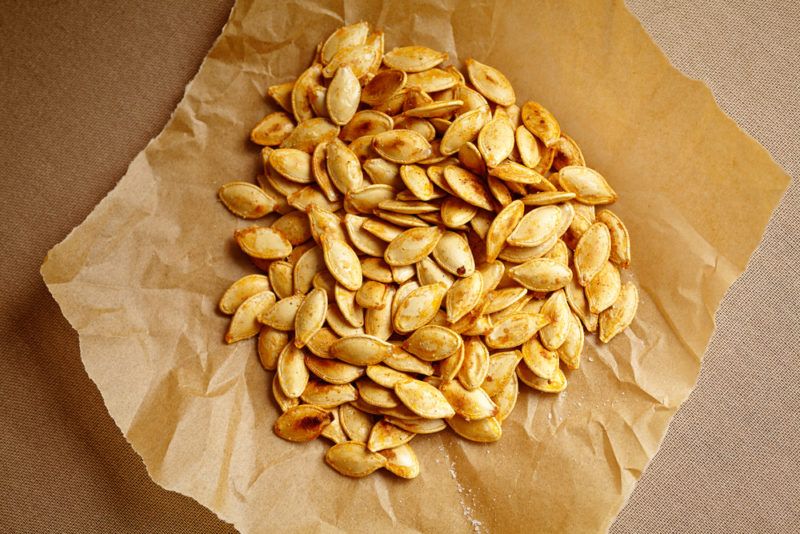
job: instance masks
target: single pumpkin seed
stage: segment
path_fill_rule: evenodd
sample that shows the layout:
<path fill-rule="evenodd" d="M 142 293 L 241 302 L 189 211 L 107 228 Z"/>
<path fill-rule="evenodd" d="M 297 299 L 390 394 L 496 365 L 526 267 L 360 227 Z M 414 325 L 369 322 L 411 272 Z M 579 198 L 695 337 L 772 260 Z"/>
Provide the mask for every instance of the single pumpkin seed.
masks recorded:
<path fill-rule="evenodd" d="M 285 261 L 275 261 L 270 264 L 268 272 L 270 283 L 272 288 L 279 299 L 283 299 L 289 297 L 294 293 L 293 286 L 293 265 Z"/>
<path fill-rule="evenodd" d="M 393 315 L 393 328 L 400 333 L 405 333 L 416 330 L 430 322 L 436 313 L 447 290 L 444 284 L 438 283 L 419 287 L 410 292 L 399 304 L 396 311 Z"/>
<path fill-rule="evenodd" d="M 407 86 L 410 88 L 416 88 L 427 93 L 442 91 L 454 87 L 459 83 L 459 79 L 451 72 L 437 68 L 433 68 L 423 71 L 409 74 L 407 78 Z"/>
<path fill-rule="evenodd" d="M 522 347 L 522 354 L 524 363 L 532 373 L 541 378 L 547 380 L 551 379 L 555 374 L 559 366 L 559 357 L 556 353 L 545 348 L 540 342 L 536 336 L 534 336 L 524 343 Z"/>
<path fill-rule="evenodd" d="M 524 204 L 519 200 L 515 200 L 505 207 L 501 211 L 495 218 L 490 225 L 486 235 L 486 262 L 494 262 L 504 247 L 507 239 L 514 231 L 523 217 L 524 213 Z"/>
<path fill-rule="evenodd" d="M 255 219 L 260 218 L 274 210 L 277 206 L 276 200 L 258 186 L 247 182 L 233 182 L 223 185 L 219 190 L 218 195 L 223 204 L 233 213 L 238 216 L 247 219 Z"/>
<path fill-rule="evenodd" d="M 541 244 L 547 241 L 555 235 L 562 217 L 562 210 L 556 206 L 543 206 L 532 210 L 522 218 L 517 226 L 507 239 L 508 243 L 514 246 L 533 247 Z"/>
<path fill-rule="evenodd" d="M 362 307 L 355 302 L 356 292 L 348 290 L 339 284 L 336 284 L 334 292 L 334 299 L 338 307 L 341 314 L 348 323 L 357 328 L 364 326 L 364 311 Z"/>
<path fill-rule="evenodd" d="M 290 113 L 292 112 L 292 102 L 291 98 L 292 90 L 295 84 L 295 80 L 267 87 L 267 94 L 286 111 Z"/>
<path fill-rule="evenodd" d="M 333 343 L 330 348 L 330 355 L 349 364 L 363 366 L 378 364 L 391 354 L 392 346 L 388 343 L 375 337 L 364 334 L 344 337 Z"/>
<path fill-rule="evenodd" d="M 458 415 L 469 421 L 482 419 L 494 416 L 498 413 L 498 408 L 485 391 L 480 388 L 469 390 L 465 388 L 457 381 L 450 381 L 448 382 L 443 382 L 440 388 L 445 397 Z"/>
<path fill-rule="evenodd" d="M 527 101 L 522 108 L 522 120 L 526 128 L 543 142 L 545 146 L 549 147 L 555 144 L 561 135 L 560 125 L 552 114 L 540 104 L 532 101 Z"/>
<path fill-rule="evenodd" d="M 420 470 L 420 466 L 416 455 L 410 445 L 404 444 L 393 448 L 382 450 L 378 452 L 388 460 L 384 468 L 395 475 L 405 479 L 412 479 L 418 477 Z"/>
<path fill-rule="evenodd" d="M 368 414 L 358 409 L 351 404 L 343 404 L 338 408 L 340 424 L 346 435 L 353 441 L 365 442 L 369 439 L 369 434 L 373 425 L 372 417 Z"/>
<path fill-rule="evenodd" d="M 288 333 L 266 326 L 262 326 L 258 338 L 257 350 L 260 362 L 265 369 L 273 372 L 276 368 L 279 355 L 289 341 L 289 337 Z"/>
<path fill-rule="evenodd" d="M 500 393 L 510 379 L 522 356 L 519 351 L 511 351 L 492 354 L 490 357 L 489 370 L 481 387 L 490 397 L 494 397 Z"/>
<path fill-rule="evenodd" d="M 367 279 L 389 284 L 393 281 L 391 268 L 385 262 L 382 258 L 365 258 L 362 262 L 362 268 L 363 276 Z"/>
<path fill-rule="evenodd" d="M 558 170 L 566 166 L 574 165 L 585 166 L 585 160 L 580 148 L 574 140 L 566 134 L 562 132 L 561 137 L 552 145 L 555 152 L 553 162 L 553 167 Z"/>
<path fill-rule="evenodd" d="M 417 380 L 412 379 L 404 382 L 397 383 L 394 387 L 395 393 L 404 405 L 410 410 L 418 416 L 430 419 L 435 419 L 452 417 L 455 413 L 445 397 L 439 390 L 427 383 Z"/>
<path fill-rule="evenodd" d="M 298 123 L 294 130 L 281 144 L 281 148 L 296 148 L 312 154 L 316 146 L 321 143 L 334 139 L 339 133 L 339 127 L 326 118 L 318 117 L 313 118 L 309 118 Z"/>
<path fill-rule="evenodd" d="M 478 136 L 477 146 L 488 168 L 499 166 L 505 159 L 509 157 L 514 147 L 515 139 L 515 133 L 512 124 L 505 117 L 498 117 L 492 119 L 482 127 Z"/>
<path fill-rule="evenodd" d="M 340 338 L 328 327 L 322 327 L 310 338 L 306 344 L 306 346 L 312 354 L 319 357 L 328 359 L 332 358 L 329 352 L 332 344 Z"/>
<path fill-rule="evenodd" d="M 496 417 L 489 417 L 484 419 L 469 421 L 457 415 L 447 420 L 447 423 L 455 433 L 468 440 L 476 442 L 485 443 L 496 442 L 502 437 L 502 431 L 500 423 Z"/>
<path fill-rule="evenodd" d="M 608 343 L 611 339 L 630 325 L 634 318 L 638 307 L 638 291 L 635 285 L 631 282 L 626 282 L 622 287 L 615 303 L 609 308 L 603 311 L 599 316 L 599 322 L 600 340 L 604 343 Z"/>
<path fill-rule="evenodd" d="M 532 388 L 545 393 L 558 393 L 564 390 L 567 385 L 566 377 L 561 369 L 557 368 L 552 378 L 546 379 L 537 376 L 525 365 L 521 365 L 517 367 L 517 375 L 520 381 Z"/>
<path fill-rule="evenodd" d="M 588 302 L 591 313 L 598 314 L 610 307 L 617 301 L 621 288 L 621 282 L 619 270 L 610 261 L 605 264 L 594 278 L 586 284 L 585 291 L 585 295 Z"/>
<path fill-rule="evenodd" d="M 359 398 L 371 405 L 383 408 L 393 408 L 399 406 L 399 401 L 392 389 L 381 386 L 370 379 L 361 377 L 356 383 L 358 390 Z"/>
<path fill-rule="evenodd" d="M 507 78 L 497 69 L 479 62 L 472 58 L 468 58 L 465 62 L 469 79 L 472 84 L 485 98 L 502 106 L 509 106 L 515 103 L 516 98 L 514 90 Z"/>
<path fill-rule="evenodd" d="M 333 77 L 340 67 L 348 66 L 352 71 L 354 76 L 359 79 L 365 75 L 376 60 L 378 52 L 375 47 L 368 44 L 357 46 L 348 46 L 341 48 L 334 54 L 329 63 L 325 65 L 321 72 L 324 77 L 329 78 Z"/>
<path fill-rule="evenodd" d="M 314 405 L 329 410 L 350 402 L 354 401 L 359 397 L 355 387 L 350 384 L 330 384 L 314 379 L 310 379 L 300 398 L 307 404 Z"/>
<path fill-rule="evenodd" d="M 242 251 L 251 256 L 263 259 L 278 259 L 287 256 L 292 250 L 292 245 L 283 233 L 278 230 L 270 228 L 258 226 L 256 226 L 238 230 L 233 234 Z"/>
<path fill-rule="evenodd" d="M 338 139 L 335 139 L 327 144 L 326 157 L 328 175 L 334 186 L 340 191 L 345 194 L 360 189 L 363 183 L 363 175 L 360 163 L 354 152 Z"/>
<path fill-rule="evenodd" d="M 474 174 L 462 168 L 452 165 L 448 165 L 444 170 L 444 177 L 449 187 L 455 195 L 470 204 L 491 211 L 493 210 L 492 203 L 492 198 L 479 178 Z"/>
<path fill-rule="evenodd" d="M 278 418 L 273 427 L 275 433 L 280 437 L 289 441 L 298 442 L 306 442 L 315 439 L 321 434 L 325 427 L 332 422 L 333 416 L 327 411 L 318 406 L 307 404 L 295 406 L 290 408 Z"/>
<path fill-rule="evenodd" d="M 228 330 L 225 336 L 226 343 L 232 343 L 255 336 L 260 332 L 261 327 L 258 322 L 258 317 L 263 311 L 271 308 L 275 303 L 275 294 L 270 291 L 261 291 L 245 299 L 237 308 L 231 319 Z"/>
<path fill-rule="evenodd" d="M 277 374 L 282 391 L 288 398 L 299 398 L 305 389 L 309 379 L 309 373 L 304 361 L 305 355 L 302 349 L 298 348 L 291 343 L 288 343 L 279 356 L 277 366 Z"/>
<path fill-rule="evenodd" d="M 263 311 L 259 317 L 259 321 L 264 324 L 283 331 L 289 331 L 294 329 L 296 315 L 299 308 L 305 298 L 304 294 L 296 294 L 280 300 L 273 305 Z"/>
<path fill-rule="evenodd" d="M 585 287 L 600 271 L 606 264 L 609 260 L 611 247 L 611 240 L 610 233 L 607 226 L 602 223 L 594 223 L 583 234 L 577 244 L 574 255 L 574 262 L 579 283 Z"/>
<path fill-rule="evenodd" d="M 447 53 L 438 51 L 422 46 L 404 46 L 406 47 L 395 48 L 383 55 L 383 63 L 390 68 L 401 70 L 407 72 L 420 72 L 434 67 L 445 61 L 448 57 Z"/>
<path fill-rule="evenodd" d="M 387 264 L 391 266 L 400 266 L 411 265 L 419 261 L 433 251 L 442 236 L 444 232 L 437 227 L 429 227 L 425 227 L 411 228 L 402 232 L 391 241 L 385 251 L 384 258 Z"/>
<path fill-rule="evenodd" d="M 490 332 L 485 337 L 486 344 L 491 348 L 498 349 L 506 349 L 519 346 L 532 337 L 542 328 L 548 324 L 549 320 L 545 315 L 540 314 L 515 313 L 504 318 L 494 326 Z"/>
<path fill-rule="evenodd" d="M 305 355 L 305 365 L 309 371 L 319 378 L 331 384 L 346 384 L 354 381 L 363 375 L 365 371 L 363 367 L 355 366 L 338 360 L 321 358 L 315 356 Z"/>
<path fill-rule="evenodd" d="M 558 183 L 563 190 L 575 193 L 577 201 L 590 205 L 607 204 L 617 200 L 617 194 L 610 186 L 602 175 L 596 171 L 590 168 L 581 166 L 567 166 L 560 169 L 558 173 Z"/>
<path fill-rule="evenodd" d="M 406 84 L 407 75 L 404 71 L 396 69 L 388 69 L 380 72 L 367 83 L 362 90 L 361 95 L 361 100 L 366 104 L 372 106 L 376 106 L 387 101 L 394 95 L 398 93 Z"/>
<path fill-rule="evenodd" d="M 458 350 L 462 343 L 461 337 L 457 333 L 446 327 L 435 325 L 426 325 L 415 330 L 403 343 L 403 348 L 412 354 L 424 360 L 429 362 L 442 360 L 452 355 Z"/>
<path fill-rule="evenodd" d="M 287 397 L 283 392 L 280 385 L 277 373 L 273 374 L 272 387 L 272 393 L 276 403 L 282 412 L 286 412 L 290 408 L 299 404 L 299 399 Z"/>
<path fill-rule="evenodd" d="M 464 347 L 462 342 L 458 349 L 448 357 L 440 362 L 439 365 L 438 373 L 443 383 L 449 382 L 455 380 L 463 364 L 464 358 Z"/>
<path fill-rule="evenodd" d="M 476 271 L 470 275 L 458 280 L 449 288 L 445 299 L 447 312 L 447 318 L 449 322 L 455 323 L 476 307 L 482 297 L 483 291 L 483 277 L 480 271 Z"/>
<path fill-rule="evenodd" d="M 219 309 L 224 313 L 230 315 L 234 314 L 237 308 L 250 297 L 258 293 L 271 290 L 268 278 L 263 275 L 255 274 L 245 276 L 233 283 L 224 293 L 219 302 Z"/>
<path fill-rule="evenodd" d="M 358 79 L 349 65 L 344 65 L 338 68 L 327 89 L 326 104 L 329 117 L 334 124 L 341 125 L 347 124 L 353 117 L 357 111 L 360 100 L 361 86 Z"/>
<path fill-rule="evenodd" d="M 323 234 L 321 237 L 321 243 L 324 254 L 325 263 L 328 269 L 337 281 L 343 286 L 351 291 L 355 291 L 359 289 L 363 281 L 361 267 L 358 257 L 349 245 L 343 240 Z"/>
<path fill-rule="evenodd" d="M 285 112 L 274 112 L 267 115 L 257 123 L 251 132 L 250 137 L 251 141 L 259 145 L 272 146 L 280 145 L 293 130 L 295 125 L 291 117 Z"/>
<path fill-rule="evenodd" d="M 379 469 L 387 465 L 387 458 L 378 453 L 369 451 L 364 443 L 351 441 L 333 445 L 325 454 L 325 460 L 328 465 L 341 474 L 349 477 L 358 478 L 364 477 Z"/>
<path fill-rule="evenodd" d="M 569 332 L 570 321 L 572 314 L 568 305 L 564 291 L 559 290 L 551 294 L 547 299 L 541 310 L 541 314 L 549 319 L 549 323 L 540 330 L 539 336 L 544 346 L 551 350 L 556 350 L 563 344 L 566 339 Z"/>
<path fill-rule="evenodd" d="M 432 152 L 431 146 L 427 140 L 419 133 L 413 130 L 403 129 L 398 129 L 380 133 L 374 136 L 372 143 L 373 148 L 385 159 L 392 162 L 402 164 L 412 164 L 423 160 L 431 156 Z"/>
<path fill-rule="evenodd" d="M 555 260 L 544 258 L 539 258 L 527 261 L 510 269 L 509 273 L 512 279 L 527 289 L 538 292 L 547 292 L 554 291 L 563 287 L 568 283 L 572 276 L 571 270 L 559 262 Z"/>
<path fill-rule="evenodd" d="M 364 253 L 375 257 L 382 258 L 385 252 L 386 243 L 374 235 L 368 232 L 363 229 L 363 223 L 368 219 L 352 214 L 346 214 L 344 220 L 345 226 L 348 235 L 355 248 Z"/>
<path fill-rule="evenodd" d="M 296 313 L 295 320 L 295 346 L 301 348 L 306 345 L 309 341 L 322 327 L 325 322 L 328 303 L 327 295 L 324 290 L 317 289 L 313 289 L 302 302 Z"/>
<path fill-rule="evenodd" d="M 630 249 L 630 240 L 627 228 L 618 216 L 609 210 L 603 209 L 597 215 L 597 220 L 607 226 L 609 230 L 611 239 L 611 244 L 610 261 L 621 268 L 627 268 L 630 263 L 631 254 Z"/>

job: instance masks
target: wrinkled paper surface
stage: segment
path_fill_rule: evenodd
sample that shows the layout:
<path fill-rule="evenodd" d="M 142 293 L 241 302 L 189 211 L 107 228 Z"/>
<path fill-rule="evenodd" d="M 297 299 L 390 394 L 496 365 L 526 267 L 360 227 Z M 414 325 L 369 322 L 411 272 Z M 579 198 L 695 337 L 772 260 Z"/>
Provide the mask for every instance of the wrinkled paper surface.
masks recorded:
<path fill-rule="evenodd" d="M 607 529 L 662 440 L 672 416 L 694 387 L 720 298 L 745 266 L 788 179 L 766 152 L 719 110 L 706 86 L 681 75 L 671 66 L 621 2 L 402 1 L 280 2 L 241 0 L 164 130 L 135 158 L 119 184 L 63 242 L 52 249 L 42 269 L 46 283 L 80 338 L 81 356 L 110 413 L 157 483 L 194 498 L 243 532 L 292 531 L 434 531 L 594 531 Z M 633 264 L 629 273 L 640 286 L 641 304 L 634 325 L 605 346 L 588 336 L 581 368 L 568 374 L 569 388 L 559 396 L 539 394 L 522 385 L 517 407 L 505 423 L 502 441 L 489 445 L 469 443 L 448 431 L 413 440 L 423 471 L 415 481 L 403 481 L 384 471 L 361 480 L 343 478 L 322 462 L 328 440 L 296 445 L 277 438 L 270 430 L 278 411 L 268 394 L 271 376 L 259 366 L 253 341 L 227 346 L 221 341 L 229 319 L 216 310 L 217 299 L 232 281 L 256 270 L 233 243 L 233 230 L 253 224 L 235 218 L 215 200 L 217 187 L 231 180 L 253 181 L 259 167 L 258 148 L 247 141 L 250 128 L 276 106 L 265 98 L 267 86 L 294 79 L 309 63 L 317 43 L 340 25 L 364 19 L 386 32 L 386 48 L 418 43 L 447 51 L 455 65 L 472 56 L 503 71 L 516 89 L 519 104 L 531 98 L 544 104 L 582 148 L 588 164 L 603 173 L 621 197 L 614 208 L 632 233 Z"/>

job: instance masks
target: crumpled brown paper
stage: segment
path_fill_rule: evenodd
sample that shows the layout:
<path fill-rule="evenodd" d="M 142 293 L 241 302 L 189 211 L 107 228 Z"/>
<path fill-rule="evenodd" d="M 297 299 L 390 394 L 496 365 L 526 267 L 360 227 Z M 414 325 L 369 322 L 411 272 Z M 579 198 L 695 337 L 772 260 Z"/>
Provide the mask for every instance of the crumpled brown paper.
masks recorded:
<path fill-rule="evenodd" d="M 670 419 L 695 384 L 719 300 L 746 263 L 788 179 L 766 152 L 719 110 L 707 88 L 674 70 L 621 2 L 402 1 L 280 2 L 241 0 L 166 127 L 132 162 L 125 176 L 80 227 L 50 251 L 41 273 L 79 337 L 83 362 L 101 392 L 109 411 L 158 484 L 192 497 L 244 532 L 291 531 L 434 531 L 597 531 L 608 527 L 661 442 Z M 524 387 L 499 443 L 476 445 L 446 432 L 414 440 L 423 475 L 410 482 L 382 472 L 360 481 L 343 478 L 322 463 L 327 441 L 298 445 L 275 438 L 270 428 L 278 412 L 267 392 L 271 377 L 259 367 L 253 343 L 222 344 L 227 318 L 216 312 L 216 301 L 231 281 L 255 270 L 231 241 L 234 228 L 247 226 L 216 203 L 215 190 L 226 181 L 253 179 L 258 170 L 257 148 L 246 141 L 251 126 L 274 106 L 265 99 L 266 86 L 294 79 L 309 62 L 316 44 L 339 25 L 365 19 L 386 32 L 386 48 L 415 42 L 447 51 L 456 65 L 471 55 L 502 70 L 515 86 L 520 103 L 534 98 L 556 114 L 564 130 L 579 142 L 590 165 L 605 175 L 621 197 L 614 208 L 628 224 L 633 240 L 633 272 L 643 298 L 633 327 L 605 346 L 588 337 L 582 368 L 569 374 L 569 388 L 559 396 L 540 395 Z"/>

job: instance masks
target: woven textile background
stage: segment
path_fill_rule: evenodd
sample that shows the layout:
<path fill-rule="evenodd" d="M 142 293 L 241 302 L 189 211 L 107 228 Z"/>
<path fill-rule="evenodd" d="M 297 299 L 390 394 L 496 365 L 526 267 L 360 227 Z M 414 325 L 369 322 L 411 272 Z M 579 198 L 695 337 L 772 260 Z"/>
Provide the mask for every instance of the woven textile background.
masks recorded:
<path fill-rule="evenodd" d="M 80 223 L 123 174 L 128 163 L 162 127 L 228 16 L 230 1 L 194 0 L 107 2 L 96 0 L 56 0 L 49 3 L 1 0 L 0 5 L 0 152 L 2 193 L 0 197 L 0 283 L 4 290 L 0 299 L 0 419 L 0 532 L 229 532 L 233 530 L 193 501 L 155 486 L 105 410 L 100 395 L 81 367 L 78 340 L 45 288 L 37 271 L 46 251 Z M 720 0 L 630 0 L 627 4 L 678 69 L 709 84 L 722 108 L 765 147 L 794 178 L 745 274 L 732 288 L 717 314 L 718 330 L 708 349 L 698 387 L 673 422 L 663 446 L 612 528 L 614 533 L 663 532 L 800 532 L 800 440 L 800 200 L 800 100 L 800 9 L 794 1 Z"/>

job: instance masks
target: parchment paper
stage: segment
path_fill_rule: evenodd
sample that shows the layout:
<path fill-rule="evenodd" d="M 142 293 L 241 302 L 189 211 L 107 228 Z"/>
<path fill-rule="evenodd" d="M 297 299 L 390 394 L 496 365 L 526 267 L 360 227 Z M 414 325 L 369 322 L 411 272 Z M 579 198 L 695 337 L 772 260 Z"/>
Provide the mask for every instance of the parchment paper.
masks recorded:
<path fill-rule="evenodd" d="M 707 87 L 676 72 L 620 2 L 391 2 L 240 2 L 164 130 L 132 162 L 125 176 L 84 222 L 50 252 L 42 270 L 46 283 L 79 336 L 83 363 L 102 394 L 110 413 L 158 484 L 193 497 L 244 532 L 289 531 L 434 531 L 598 531 L 609 525 L 662 440 L 671 417 L 694 386 L 719 300 L 745 265 L 788 178 L 765 152 L 718 109 Z M 633 327 L 605 347 L 588 340 L 581 369 L 570 374 L 568 391 L 554 398 L 523 389 L 500 442 L 488 446 L 470 443 L 447 432 L 413 441 L 424 471 L 415 481 L 402 481 L 384 472 L 362 480 L 344 479 L 321 461 L 327 442 L 293 445 L 275 437 L 270 428 L 278 412 L 267 393 L 271 376 L 260 368 L 253 343 L 222 344 L 227 318 L 216 312 L 216 300 L 231 281 L 255 270 L 231 242 L 233 229 L 247 225 L 215 203 L 216 188 L 231 180 L 252 180 L 258 169 L 257 149 L 246 140 L 251 126 L 274 106 L 264 98 L 268 85 L 294 79 L 307 64 L 317 42 L 341 24 L 365 19 L 386 32 L 386 48 L 415 42 L 446 50 L 456 64 L 470 55 L 501 69 L 516 87 L 519 102 L 536 99 L 556 114 L 564 130 L 580 143 L 589 164 L 605 175 L 621 196 L 615 207 L 632 232 L 634 273 L 643 298 Z"/>

